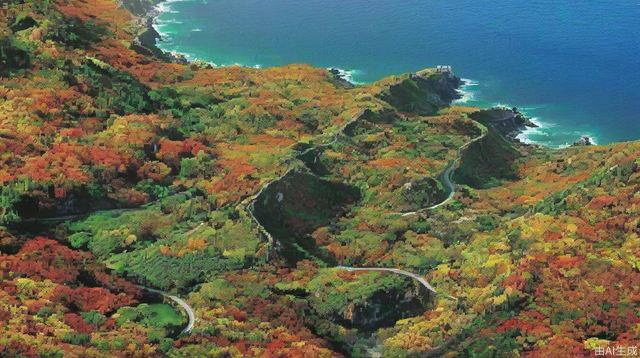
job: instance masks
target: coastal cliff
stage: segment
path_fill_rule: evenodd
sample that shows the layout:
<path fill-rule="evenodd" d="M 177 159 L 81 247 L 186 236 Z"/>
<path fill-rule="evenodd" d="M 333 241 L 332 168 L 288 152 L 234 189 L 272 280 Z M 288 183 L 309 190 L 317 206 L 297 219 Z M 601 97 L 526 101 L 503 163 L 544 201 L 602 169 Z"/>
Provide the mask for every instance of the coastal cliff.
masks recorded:
<path fill-rule="evenodd" d="M 380 92 L 379 97 L 399 110 L 403 112 L 413 112 L 425 115 L 433 115 L 441 108 L 449 104 L 455 99 L 460 98 L 460 95 L 457 89 L 462 85 L 461 79 L 448 72 L 444 73 L 440 73 L 433 71 L 423 71 L 416 74 L 411 74 L 398 79 Z"/>
<path fill-rule="evenodd" d="M 167 0 L 118 0 L 118 6 L 127 10 L 134 16 L 133 26 L 136 30 L 137 34 L 131 45 L 131 49 L 146 56 L 153 56 L 162 60 L 182 61 L 183 59 L 164 52 L 157 47 L 157 41 L 161 39 L 161 35 L 155 29 L 154 24 L 159 13 L 157 6 Z"/>
<path fill-rule="evenodd" d="M 515 140 L 517 135 L 528 128 L 534 128 L 538 126 L 530 120 L 515 108 L 493 107 L 495 108 L 486 109 L 475 112 L 470 115 L 471 118 L 486 126 L 489 126 L 498 131 L 502 135 L 511 140 Z"/>

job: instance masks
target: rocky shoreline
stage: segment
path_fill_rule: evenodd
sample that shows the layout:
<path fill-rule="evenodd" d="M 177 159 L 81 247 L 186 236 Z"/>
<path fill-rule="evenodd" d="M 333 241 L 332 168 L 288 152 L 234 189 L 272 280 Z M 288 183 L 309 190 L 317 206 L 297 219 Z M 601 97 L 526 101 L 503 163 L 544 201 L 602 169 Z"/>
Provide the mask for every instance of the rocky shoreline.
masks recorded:
<path fill-rule="evenodd" d="M 528 128 L 536 128 L 538 126 L 523 114 L 515 107 L 511 108 L 503 107 L 495 107 L 491 108 L 485 109 L 472 114 L 471 118 L 479 122 L 492 127 L 498 131 L 503 136 L 513 142 L 522 143 L 517 137 L 518 135 L 522 133 Z"/>
<path fill-rule="evenodd" d="M 167 0 L 119 0 L 119 6 L 125 8 L 135 16 L 134 24 L 139 30 L 134 42 L 131 46 L 135 51 L 148 56 L 153 56 L 159 59 L 175 63 L 186 64 L 193 63 L 199 66 L 210 68 L 214 66 L 208 62 L 196 61 L 191 61 L 185 56 L 179 53 L 164 51 L 157 46 L 157 42 L 162 40 L 162 36 L 154 27 L 157 17 L 161 14 L 158 5 Z M 511 108 L 503 107 L 484 108 L 476 115 L 482 118 L 480 122 L 491 125 L 507 139 L 515 144 L 526 145 L 517 137 L 529 128 L 539 127 L 515 107 Z M 349 77 L 348 71 L 335 67 L 331 67 L 326 69 L 333 77 L 337 84 L 350 89 L 356 85 Z M 595 144 L 591 138 L 583 136 L 571 145 L 576 146 L 589 146 Z M 463 84 L 462 80 L 454 76 L 459 81 L 453 85 L 456 93 L 451 95 L 452 99 L 460 98 L 459 87 Z"/>
<path fill-rule="evenodd" d="M 515 107 L 511 108 L 501 107 L 496 107 L 480 111 L 475 115 L 479 118 L 473 118 L 490 125 L 501 133 L 507 139 L 513 142 L 523 145 L 532 145 L 537 146 L 540 144 L 524 143 L 517 137 L 529 128 L 538 128 L 539 126 L 528 118 Z M 594 139 L 588 136 L 582 136 L 570 146 L 590 146 L 595 145 Z"/>
<path fill-rule="evenodd" d="M 164 51 L 157 46 L 157 42 L 162 39 L 161 34 L 156 30 L 154 26 L 156 18 L 161 14 L 157 6 L 167 0 L 119 0 L 118 5 L 128 11 L 135 16 L 134 25 L 138 30 L 131 48 L 137 52 L 149 56 L 153 56 L 159 59 L 166 61 L 184 64 L 189 63 L 188 59 L 183 55 L 176 53 Z"/>
<path fill-rule="evenodd" d="M 149 56 L 154 56 L 159 59 L 175 63 L 185 64 L 194 63 L 199 66 L 209 68 L 215 67 L 213 64 L 203 61 L 191 61 L 184 55 L 179 53 L 164 51 L 157 46 L 157 42 L 162 40 L 162 35 L 156 30 L 155 26 L 157 17 L 161 14 L 158 5 L 167 0 L 118 0 L 118 6 L 126 9 L 135 16 L 134 25 L 139 30 L 134 42 L 130 47 L 137 52 Z M 326 69 L 333 77 L 337 84 L 350 89 L 356 85 L 351 79 L 348 71 L 334 67 Z"/>
<path fill-rule="evenodd" d="M 126 9 L 135 16 L 134 25 L 139 31 L 131 47 L 137 52 L 147 56 L 153 56 L 161 60 L 181 64 L 193 64 L 205 68 L 211 68 L 216 65 L 200 60 L 193 61 L 188 59 L 185 55 L 175 52 L 171 52 L 160 49 L 157 45 L 158 41 L 162 41 L 162 35 L 155 29 L 156 19 L 161 13 L 158 5 L 168 0 L 118 0 L 118 5 Z M 524 142 L 517 137 L 530 128 L 535 128 L 539 127 L 515 107 L 511 108 L 503 107 L 484 108 L 480 112 L 486 121 L 487 114 L 491 118 L 490 124 L 500 132 L 507 139 L 516 144 L 539 146 L 540 144 Z M 350 72 L 333 66 L 326 69 L 334 79 L 336 84 L 347 88 L 351 88 L 357 85 L 350 77 Z M 582 136 L 570 146 L 587 146 L 596 145 L 595 141 L 587 136 Z M 452 95 L 453 99 L 461 98 L 461 93 L 457 91 L 456 95 Z M 457 90 L 464 83 L 461 79 L 455 86 Z"/>

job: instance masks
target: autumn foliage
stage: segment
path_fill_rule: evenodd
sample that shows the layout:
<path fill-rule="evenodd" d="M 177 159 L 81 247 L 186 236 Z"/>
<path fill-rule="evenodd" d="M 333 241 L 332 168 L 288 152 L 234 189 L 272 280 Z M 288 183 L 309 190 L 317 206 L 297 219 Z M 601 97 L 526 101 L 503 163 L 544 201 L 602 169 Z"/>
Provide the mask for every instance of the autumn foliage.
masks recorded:
<path fill-rule="evenodd" d="M 438 85 L 454 79 L 431 70 L 387 78 L 368 85 L 350 86 L 324 70 L 301 64 L 265 69 L 237 67 L 217 68 L 201 63 L 180 63 L 153 52 L 135 38 L 147 25 L 125 9 L 149 9 L 154 0 L 111 1 L 56 0 L 52 1 L 10 1 L 0 12 L 0 226 L 0 355 L 34 357 L 42 356 L 309 357 L 358 356 L 420 357 L 430 355 L 488 357 L 498 356 L 555 357 L 592 355 L 595 347 L 640 346 L 640 212 L 640 142 L 555 150 L 509 141 L 473 118 L 478 108 L 447 105 Z M 403 281 L 389 274 L 340 271 L 335 265 L 402 268 L 424 277 L 439 294 L 432 296 L 412 280 Z M 157 288 L 180 297 L 194 309 L 198 319 L 192 332 L 181 335 L 185 316 L 143 286 Z M 254 218 L 257 195 L 275 189 L 262 203 L 277 208 L 262 216 L 274 230 L 267 236 Z M 478 182 L 457 183 L 451 199 L 440 205 L 450 194 L 443 177 L 451 166 Z M 356 199 L 323 206 L 335 192 L 325 188 L 351 188 Z M 312 180 L 305 183 L 278 181 L 290 170 Z M 482 170 L 495 166 L 509 175 L 485 176 Z M 380 318 L 390 311 L 401 320 L 386 322 Z M 304 253 L 293 264 L 288 249 Z"/>

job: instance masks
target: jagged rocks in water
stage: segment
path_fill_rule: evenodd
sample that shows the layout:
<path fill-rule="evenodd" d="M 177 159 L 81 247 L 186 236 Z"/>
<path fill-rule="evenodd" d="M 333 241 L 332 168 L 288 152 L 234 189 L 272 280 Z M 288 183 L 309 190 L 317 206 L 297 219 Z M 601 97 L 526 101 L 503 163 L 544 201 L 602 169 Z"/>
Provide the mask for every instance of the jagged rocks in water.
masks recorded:
<path fill-rule="evenodd" d="M 593 145 L 593 143 L 590 137 L 586 136 L 583 136 L 578 140 L 573 143 L 573 146 L 589 146 Z"/>
<path fill-rule="evenodd" d="M 351 79 L 349 71 L 344 70 L 339 68 L 329 68 L 327 69 L 330 75 L 332 75 L 336 83 L 346 88 L 353 88 L 354 84 Z"/>

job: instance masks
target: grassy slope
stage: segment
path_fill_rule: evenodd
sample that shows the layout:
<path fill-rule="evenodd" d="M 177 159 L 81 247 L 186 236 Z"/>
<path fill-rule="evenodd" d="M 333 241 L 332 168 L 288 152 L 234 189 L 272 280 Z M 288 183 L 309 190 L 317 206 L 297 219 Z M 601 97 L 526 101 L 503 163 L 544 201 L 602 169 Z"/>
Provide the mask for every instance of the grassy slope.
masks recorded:
<path fill-rule="evenodd" d="M 459 167 L 455 172 L 454 177 L 454 181 L 458 183 L 468 185 L 475 188 L 485 188 L 499 185 L 502 181 L 516 180 L 518 174 L 515 165 L 516 159 L 520 158 L 520 154 L 513 144 L 504 138 L 494 129 L 489 126 L 487 135 L 482 139 L 471 144 L 463 153 Z"/>

